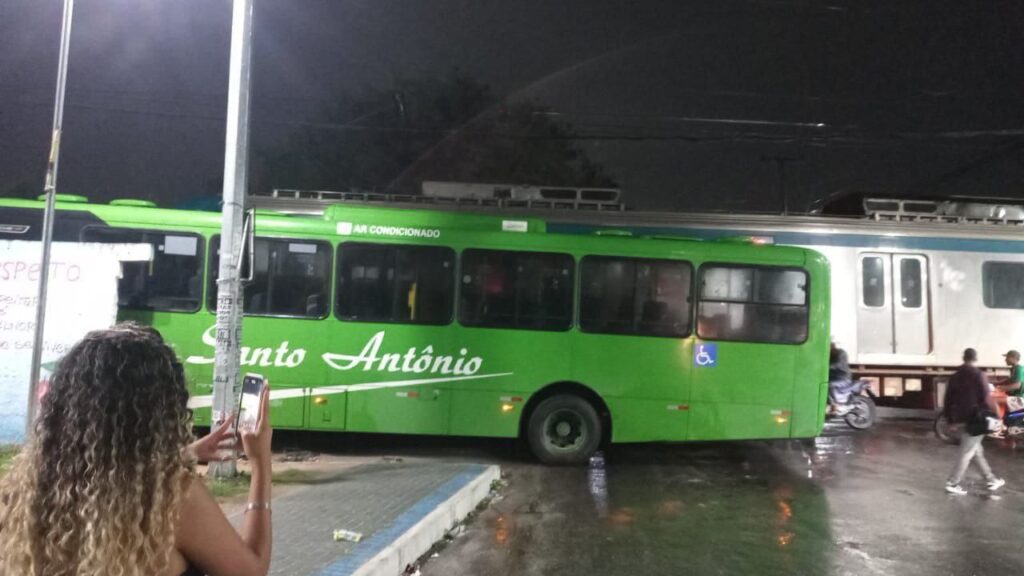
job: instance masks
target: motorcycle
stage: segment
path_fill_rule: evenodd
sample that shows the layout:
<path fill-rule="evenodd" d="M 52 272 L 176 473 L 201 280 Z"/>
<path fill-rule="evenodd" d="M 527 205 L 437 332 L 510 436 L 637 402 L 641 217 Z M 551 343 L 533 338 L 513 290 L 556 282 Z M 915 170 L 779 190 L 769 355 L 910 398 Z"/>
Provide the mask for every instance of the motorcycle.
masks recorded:
<path fill-rule="evenodd" d="M 852 382 L 836 385 L 830 389 L 829 400 L 829 419 L 837 419 L 841 418 L 852 428 L 859 430 L 866 430 L 874 425 L 876 418 L 876 406 L 874 400 L 875 396 L 870 386 L 870 381 L 862 379 Z"/>
<path fill-rule="evenodd" d="M 1002 428 L 988 436 L 1000 439 L 1011 439 L 1024 438 L 1024 410 L 1018 409 L 1014 411 L 1015 406 L 1008 406 L 1002 421 Z M 936 436 L 945 443 L 955 445 L 959 444 L 961 433 L 960 424 L 954 424 L 949 422 L 941 410 L 934 419 L 933 429 Z"/>

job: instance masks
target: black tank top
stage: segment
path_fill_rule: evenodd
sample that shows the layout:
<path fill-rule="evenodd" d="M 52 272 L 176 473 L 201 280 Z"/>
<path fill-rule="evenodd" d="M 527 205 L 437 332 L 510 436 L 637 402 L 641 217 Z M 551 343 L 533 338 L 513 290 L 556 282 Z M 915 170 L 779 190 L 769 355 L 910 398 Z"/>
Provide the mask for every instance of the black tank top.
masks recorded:
<path fill-rule="evenodd" d="M 187 569 L 180 575 L 183 576 L 206 576 L 203 572 L 195 566 L 189 562 Z"/>

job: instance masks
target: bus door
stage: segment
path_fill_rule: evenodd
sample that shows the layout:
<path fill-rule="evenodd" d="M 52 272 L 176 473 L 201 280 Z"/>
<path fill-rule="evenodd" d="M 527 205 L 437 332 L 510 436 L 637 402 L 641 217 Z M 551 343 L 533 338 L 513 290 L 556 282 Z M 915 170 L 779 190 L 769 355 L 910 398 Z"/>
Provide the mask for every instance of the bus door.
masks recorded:
<path fill-rule="evenodd" d="M 271 411 L 274 425 L 284 428 L 301 428 L 308 420 L 307 389 L 323 382 L 325 369 L 319 359 L 324 341 L 323 335 L 335 321 L 329 315 L 328 299 L 330 283 L 331 245 L 325 241 L 294 238 L 257 237 L 242 273 L 248 277 L 243 293 L 243 319 L 241 361 L 242 373 L 253 372 L 267 377 L 271 385 Z M 215 310 L 217 289 L 214 281 L 219 267 L 219 237 L 211 241 L 210 271 L 208 287 L 208 303 L 211 310 Z"/>
<path fill-rule="evenodd" d="M 453 316 L 454 250 L 444 247 L 344 242 L 337 249 L 335 315 L 342 322 L 336 322 L 331 334 L 322 336 L 329 341 L 323 360 L 327 365 L 328 388 L 343 388 L 347 403 L 344 428 L 353 431 L 387 433 L 448 434 L 454 362 L 459 358 L 449 325 Z M 311 410 L 315 412 L 317 399 L 315 389 Z"/>
<path fill-rule="evenodd" d="M 803 269 L 731 264 L 706 264 L 698 271 L 698 291 L 697 330 L 692 349 L 692 395 L 689 439 L 698 440 L 788 437 L 794 401 L 794 381 L 807 379 L 801 359 L 809 334 L 809 276 Z"/>
<path fill-rule="evenodd" d="M 858 342 L 858 353 L 876 354 L 924 355 L 931 352 L 930 315 L 927 257 L 914 254 L 862 253 L 858 265 L 858 289 L 859 296 L 857 310 Z"/>
<path fill-rule="evenodd" d="M 573 378 L 590 386 L 605 398 L 614 414 L 613 439 L 618 442 L 669 440 L 687 439 L 690 416 L 692 353 L 692 306 L 693 267 L 688 261 L 596 256 L 585 256 L 580 263 L 580 334 L 576 341 Z"/>

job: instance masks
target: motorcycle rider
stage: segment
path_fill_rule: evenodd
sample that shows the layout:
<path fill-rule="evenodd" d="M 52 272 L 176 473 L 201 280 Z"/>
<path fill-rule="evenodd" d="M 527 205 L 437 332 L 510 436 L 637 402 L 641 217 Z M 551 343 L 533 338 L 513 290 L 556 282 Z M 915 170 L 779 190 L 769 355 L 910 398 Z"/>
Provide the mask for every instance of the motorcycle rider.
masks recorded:
<path fill-rule="evenodd" d="M 832 340 L 830 349 L 829 377 L 829 388 L 830 410 L 837 415 L 841 415 L 853 408 L 845 403 L 844 395 L 849 395 L 848 391 L 852 383 L 852 371 L 849 366 L 847 353 Z"/>
<path fill-rule="evenodd" d="M 1004 396 L 996 401 L 1002 410 L 999 415 L 1006 425 L 1019 428 L 1022 420 L 1020 416 L 1021 406 L 1024 399 L 1024 366 L 1020 365 L 1021 355 L 1017 350 L 1009 350 L 1004 356 L 1005 361 L 1010 370 L 1009 376 L 1001 378 L 993 383 L 994 387 L 1003 392 Z M 998 432 L 998 437 L 1005 437 L 1007 430 Z"/>
<path fill-rule="evenodd" d="M 993 383 L 995 387 L 1000 389 L 1009 396 L 1024 396 L 1024 366 L 1020 365 L 1021 357 L 1019 352 L 1015 350 L 1009 350 L 1004 356 L 1006 364 L 1010 369 L 1010 375 Z"/>

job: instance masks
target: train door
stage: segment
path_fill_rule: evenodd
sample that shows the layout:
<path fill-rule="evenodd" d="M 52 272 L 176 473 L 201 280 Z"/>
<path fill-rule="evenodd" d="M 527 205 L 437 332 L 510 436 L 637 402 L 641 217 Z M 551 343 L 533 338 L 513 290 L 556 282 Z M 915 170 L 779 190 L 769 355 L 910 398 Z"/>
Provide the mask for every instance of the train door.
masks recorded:
<path fill-rule="evenodd" d="M 894 300 L 894 350 L 896 354 L 907 355 L 924 355 L 931 352 L 930 321 L 928 293 L 927 260 L 923 255 L 894 254 L 892 263 Z"/>
<path fill-rule="evenodd" d="M 858 321 L 858 349 L 860 353 L 875 354 L 925 355 L 931 352 L 930 313 L 927 258 L 922 255 L 912 254 L 864 253 L 860 256 L 858 268 L 859 299 L 857 309 Z"/>

